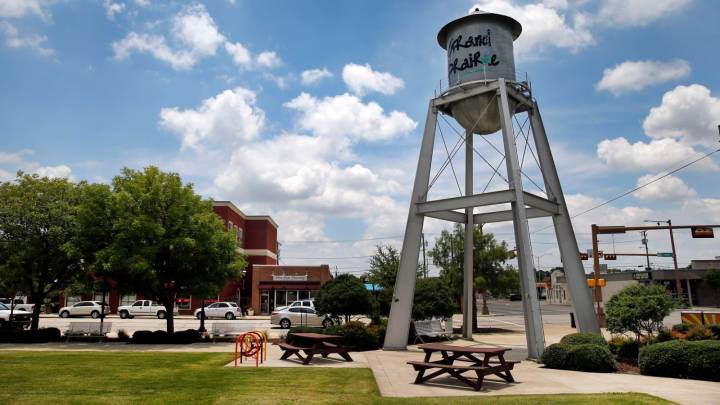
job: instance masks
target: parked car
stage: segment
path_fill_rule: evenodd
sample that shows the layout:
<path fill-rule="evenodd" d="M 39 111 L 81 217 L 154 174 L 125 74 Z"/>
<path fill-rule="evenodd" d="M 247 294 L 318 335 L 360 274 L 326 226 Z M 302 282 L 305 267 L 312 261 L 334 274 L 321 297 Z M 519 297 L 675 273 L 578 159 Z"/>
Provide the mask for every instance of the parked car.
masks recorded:
<path fill-rule="evenodd" d="M 4 328 L 8 326 L 13 325 L 21 326 L 26 329 L 30 324 L 31 320 L 31 315 L 28 311 L 22 310 L 13 310 L 12 318 L 11 320 L 10 313 L 10 307 L 0 302 L 0 329 Z"/>
<path fill-rule="evenodd" d="M 278 325 L 282 328 L 287 329 L 294 325 L 299 325 L 315 327 L 326 327 L 333 326 L 335 322 L 333 320 L 329 315 L 319 315 L 314 308 L 307 306 L 293 306 L 280 311 L 276 310 L 271 313 L 271 325 Z"/>
<path fill-rule="evenodd" d="M 281 311 L 291 307 L 303 306 L 308 307 L 315 308 L 314 304 L 314 300 L 310 299 L 306 299 L 304 300 L 300 300 L 292 302 L 290 305 L 283 306 L 277 307 L 276 306 L 275 311 Z"/>
<path fill-rule="evenodd" d="M 59 313 L 59 317 L 64 318 L 86 316 L 90 316 L 94 319 L 100 318 L 102 311 L 102 304 L 97 301 L 81 301 L 69 306 L 60 308 Z M 109 311 L 106 304 L 104 313 L 108 315 Z"/>
<path fill-rule="evenodd" d="M 131 305 L 118 307 L 118 313 L 120 318 L 125 319 L 132 318 L 136 316 L 155 316 L 159 319 L 165 319 L 167 315 L 166 307 L 158 304 L 150 300 L 139 300 Z"/>
<path fill-rule="evenodd" d="M 11 298 L 0 298 L 0 303 L 4 304 L 10 308 L 12 301 L 12 307 L 16 310 L 20 309 L 28 312 L 32 313 L 34 308 L 34 304 L 25 304 L 23 299 L 15 299 L 13 302 Z"/>
<path fill-rule="evenodd" d="M 519 293 L 511 293 L 509 296 L 509 300 L 512 301 L 521 301 L 522 299 L 522 295 Z"/>
<path fill-rule="evenodd" d="M 224 318 L 228 320 L 231 320 L 242 316 L 241 311 L 237 304 L 233 302 L 215 302 L 205 307 L 205 318 Z M 201 315 L 201 308 L 199 308 L 194 311 L 195 318 L 200 319 Z"/>

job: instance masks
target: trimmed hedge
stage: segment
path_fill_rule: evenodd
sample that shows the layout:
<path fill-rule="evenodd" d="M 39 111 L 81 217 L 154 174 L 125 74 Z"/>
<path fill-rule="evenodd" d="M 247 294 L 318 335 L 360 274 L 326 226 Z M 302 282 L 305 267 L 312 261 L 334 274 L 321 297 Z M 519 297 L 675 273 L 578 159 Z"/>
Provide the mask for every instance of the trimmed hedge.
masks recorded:
<path fill-rule="evenodd" d="M 188 330 L 176 332 L 172 335 L 163 330 L 149 331 L 144 330 L 135 332 L 130 340 L 130 343 L 135 344 L 189 344 L 197 342 L 203 339 L 201 335 L 197 330 L 189 329 Z"/>
<path fill-rule="evenodd" d="M 641 373 L 647 375 L 681 378 L 690 378 L 715 381 L 720 381 L 720 341 L 709 340 L 699 341 L 687 341 L 677 340 L 650 345 L 640 350 L 639 363 Z"/>
<path fill-rule="evenodd" d="M 640 342 L 634 339 L 622 336 L 612 339 L 609 343 L 609 347 L 612 353 L 616 355 L 620 359 L 637 361 L 639 353 L 640 347 Z"/>
<path fill-rule="evenodd" d="M 594 344 L 603 346 L 607 346 L 608 344 L 602 336 L 597 334 L 589 333 L 575 333 L 564 336 L 561 340 L 560 343 L 572 345 L 590 344 Z"/>
<path fill-rule="evenodd" d="M 565 343 L 553 344 L 546 348 L 541 358 L 542 363 L 549 368 L 591 372 L 612 372 L 616 370 L 616 366 L 613 356 L 608 347 L 596 344 L 578 344 L 574 345 Z"/>
<path fill-rule="evenodd" d="M 40 343 L 57 342 L 62 340 L 61 331 L 57 328 L 39 328 L 36 333 L 29 330 L 6 330 L 0 331 L 0 343 Z"/>
<path fill-rule="evenodd" d="M 682 324 L 676 324 L 672 326 L 672 331 L 684 333 L 688 332 L 690 328 L 690 325 L 680 323 Z"/>

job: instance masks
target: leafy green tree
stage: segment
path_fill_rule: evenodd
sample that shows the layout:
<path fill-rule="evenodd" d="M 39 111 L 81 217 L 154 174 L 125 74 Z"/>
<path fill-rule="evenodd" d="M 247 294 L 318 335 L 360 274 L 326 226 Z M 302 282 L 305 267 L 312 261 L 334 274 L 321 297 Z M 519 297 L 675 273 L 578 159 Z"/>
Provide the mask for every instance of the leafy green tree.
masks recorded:
<path fill-rule="evenodd" d="M 74 248 L 73 242 L 78 228 L 76 217 L 81 194 L 77 185 L 65 179 L 42 177 L 19 172 L 14 182 L 0 183 L 0 264 L 5 279 L 12 280 L 12 289 L 27 294 L 35 305 L 32 317 L 31 330 L 37 331 L 41 308 L 46 299 L 55 296 L 80 277 L 85 271 L 82 264 L 81 257 Z"/>
<path fill-rule="evenodd" d="M 238 279 L 246 265 L 245 259 L 236 253 L 237 243 L 235 236 L 225 230 L 223 223 L 212 211 L 212 204 L 195 193 L 192 184 L 183 184 L 178 174 L 163 172 L 152 166 L 140 171 L 125 168 L 112 182 L 112 192 L 108 195 L 105 191 L 95 190 L 98 204 L 102 205 L 101 200 L 103 195 L 109 197 L 107 208 L 112 220 L 110 237 L 99 232 L 95 240 L 87 241 L 86 251 L 97 250 L 92 261 L 93 268 L 105 272 L 124 289 L 130 289 L 166 306 L 167 333 L 174 333 L 173 311 L 178 294 L 192 294 L 203 295 L 218 291 L 231 279 Z M 106 225 L 103 218 L 85 212 L 88 216 L 83 218 L 84 229 L 98 229 Z"/>
<path fill-rule="evenodd" d="M 374 284 L 378 285 L 384 289 L 393 288 L 395 283 L 400 261 L 400 255 L 398 250 L 389 245 L 377 245 L 375 253 L 370 260 L 370 269 L 367 275 L 367 281 Z"/>
<path fill-rule="evenodd" d="M 638 340 L 644 334 L 650 336 L 661 329 L 663 318 L 669 315 L 678 304 L 669 294 L 663 286 L 654 284 L 650 285 L 634 284 L 624 288 L 608 300 L 605 308 L 607 329 L 613 333 L 634 332 Z"/>
<path fill-rule="evenodd" d="M 455 312 L 456 306 L 453 300 L 452 293 L 447 285 L 441 279 L 433 277 L 434 278 L 421 278 L 417 280 L 414 298 L 412 313 L 413 319 L 418 320 L 427 319 L 436 316 L 450 318 Z"/>
<path fill-rule="evenodd" d="M 333 316 L 344 316 L 346 322 L 349 322 L 351 315 L 360 314 L 366 315 L 371 313 L 372 309 L 371 297 L 364 284 L 359 278 L 349 274 L 341 274 L 322 285 L 315 299 L 315 305 L 318 312 L 330 314 Z"/>
<path fill-rule="evenodd" d="M 475 286 L 479 287 L 478 291 L 483 294 L 485 301 L 488 293 L 498 294 L 505 290 L 507 278 L 503 278 L 503 273 L 508 270 L 503 266 L 505 262 L 515 256 L 504 241 L 499 243 L 494 238 L 493 233 L 483 233 L 481 227 L 475 226 L 474 231 L 473 271 Z M 429 253 L 434 265 L 441 267 L 440 276 L 451 289 L 455 301 L 460 303 L 462 296 L 463 273 L 464 263 L 464 228 L 457 223 L 452 231 L 443 230 L 440 237 L 436 239 L 435 244 Z M 473 314 L 477 315 L 477 308 L 473 299 Z M 473 326 L 475 329 L 477 316 L 473 316 Z"/>
<path fill-rule="evenodd" d="M 704 283 L 709 287 L 715 290 L 716 297 L 718 294 L 718 290 L 720 290 L 720 270 L 713 269 L 706 271 L 704 278 Z M 720 303 L 717 305 L 720 306 Z"/>

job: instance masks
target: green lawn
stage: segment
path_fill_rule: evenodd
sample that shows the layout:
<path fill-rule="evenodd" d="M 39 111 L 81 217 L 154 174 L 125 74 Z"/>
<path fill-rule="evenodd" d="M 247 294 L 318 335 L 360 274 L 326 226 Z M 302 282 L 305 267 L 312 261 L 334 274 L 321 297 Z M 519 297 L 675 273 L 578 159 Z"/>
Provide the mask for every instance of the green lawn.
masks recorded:
<path fill-rule="evenodd" d="M 391 399 L 381 398 L 370 369 L 284 368 L 235 369 L 222 367 L 232 359 L 231 355 L 220 353 L 62 352 L 0 352 L 1 375 L 0 388 L 0 403 L 12 404 L 65 403 L 87 404 L 92 403 L 112 404 L 117 403 L 241 403 L 250 405 L 284 403 L 401 403 L 405 404 L 432 403 L 439 404 L 481 402 L 505 404 L 648 404 L 667 403 L 657 398 L 641 394 L 504 396 L 476 398 L 453 398 Z"/>

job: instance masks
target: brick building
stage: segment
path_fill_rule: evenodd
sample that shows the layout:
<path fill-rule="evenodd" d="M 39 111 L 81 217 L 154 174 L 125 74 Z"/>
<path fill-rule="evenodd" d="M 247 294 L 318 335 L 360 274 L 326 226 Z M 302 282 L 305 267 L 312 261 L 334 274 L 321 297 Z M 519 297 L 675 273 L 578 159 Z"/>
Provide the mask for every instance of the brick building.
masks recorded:
<path fill-rule="evenodd" d="M 251 306 L 256 314 L 269 314 L 273 308 L 290 304 L 294 301 L 313 298 L 319 290 L 320 286 L 332 278 L 328 265 L 310 266 L 266 265 L 254 265 L 251 270 Z"/>

